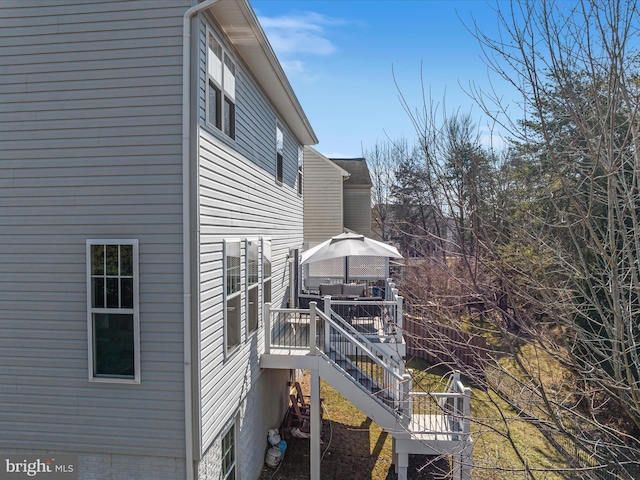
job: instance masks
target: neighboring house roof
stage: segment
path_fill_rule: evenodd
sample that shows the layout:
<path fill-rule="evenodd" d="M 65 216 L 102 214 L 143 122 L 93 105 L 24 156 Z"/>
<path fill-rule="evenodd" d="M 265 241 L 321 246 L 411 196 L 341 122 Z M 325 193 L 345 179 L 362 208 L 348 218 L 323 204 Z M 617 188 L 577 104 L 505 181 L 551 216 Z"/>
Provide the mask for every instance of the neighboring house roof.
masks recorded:
<path fill-rule="evenodd" d="M 317 144 L 318 140 L 268 40 L 247 0 L 221 0 L 212 6 L 210 10 L 228 37 L 251 71 L 256 81 L 262 88 L 292 132 L 303 145 L 310 145 Z"/>
<path fill-rule="evenodd" d="M 350 186 L 364 186 L 371 187 L 372 184 L 367 164 L 365 158 L 352 158 L 344 159 L 332 158 L 331 161 L 335 164 L 348 172 L 349 172 L 349 178 L 345 181 L 345 185 Z"/>

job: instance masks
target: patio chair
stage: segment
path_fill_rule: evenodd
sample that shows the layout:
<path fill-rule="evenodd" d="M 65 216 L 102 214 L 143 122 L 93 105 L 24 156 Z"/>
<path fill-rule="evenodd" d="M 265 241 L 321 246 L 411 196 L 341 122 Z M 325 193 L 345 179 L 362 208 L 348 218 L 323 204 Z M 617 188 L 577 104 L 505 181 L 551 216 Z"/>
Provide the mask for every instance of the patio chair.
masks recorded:
<path fill-rule="evenodd" d="M 287 420 L 287 428 L 297 426 L 300 430 L 308 433 L 310 428 L 310 416 L 311 406 L 308 400 L 310 398 L 304 395 L 299 382 L 295 382 L 294 385 L 296 393 L 290 395 L 291 406 Z M 321 405 L 320 412 L 320 417 L 321 423 L 323 417 L 322 406 L 323 400 L 321 397 L 320 401 Z"/>
<path fill-rule="evenodd" d="M 296 391 L 296 397 L 299 404 L 302 408 L 309 409 L 311 404 L 306 400 L 311 398 L 310 397 L 303 394 L 301 386 L 299 382 L 295 382 L 294 387 Z M 324 401 L 324 398 L 320 398 L 321 405 Z M 321 413 L 322 415 L 322 411 L 321 409 Z"/>
<path fill-rule="evenodd" d="M 287 428 L 297 427 L 302 431 L 308 433 L 310 432 L 310 408 L 302 407 L 298 402 L 297 396 L 291 393 L 290 397 L 291 405 L 287 417 Z"/>

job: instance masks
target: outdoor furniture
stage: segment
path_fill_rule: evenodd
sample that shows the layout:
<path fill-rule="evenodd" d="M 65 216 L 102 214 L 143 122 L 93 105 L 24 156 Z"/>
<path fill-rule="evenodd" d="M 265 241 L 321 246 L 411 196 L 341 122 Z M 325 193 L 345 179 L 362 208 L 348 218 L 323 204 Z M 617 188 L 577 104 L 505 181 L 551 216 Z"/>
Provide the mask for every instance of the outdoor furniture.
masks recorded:
<path fill-rule="evenodd" d="M 310 408 L 305 408 L 300 405 L 295 395 L 291 393 L 290 398 L 291 404 L 287 419 L 287 428 L 297 427 L 302 431 L 309 433 L 310 431 Z"/>
<path fill-rule="evenodd" d="M 365 285 L 361 284 L 319 284 L 319 294 L 303 293 L 298 294 L 298 307 L 302 309 L 308 309 L 310 302 L 316 301 L 318 310 L 324 310 L 324 296 L 329 295 L 335 300 L 354 300 L 365 295 Z M 343 312 L 348 316 L 349 312 L 343 308 L 339 309 L 346 306 L 337 305 L 335 311 L 344 318 Z"/>
<path fill-rule="evenodd" d="M 302 408 L 310 408 L 310 405 L 307 400 L 311 397 L 303 395 L 302 389 L 300 383 L 296 381 L 294 384 L 294 387 L 296 391 L 296 398 L 299 404 Z M 324 400 L 322 397 L 319 401 L 323 404 Z M 322 417 L 322 412 L 321 415 Z"/>
<path fill-rule="evenodd" d="M 348 284 L 338 283 L 336 284 L 320 284 L 319 287 L 320 296 L 323 297 L 328 295 L 336 299 L 345 299 L 349 298 L 353 299 L 364 296 L 365 290 L 365 284 Z"/>
<path fill-rule="evenodd" d="M 307 401 L 307 397 L 304 396 L 299 382 L 295 382 L 295 386 L 296 394 L 290 394 L 290 400 L 291 404 L 289 414 L 287 418 L 287 429 L 296 426 L 302 431 L 308 433 L 310 429 L 310 418 L 311 406 Z M 320 416 L 320 420 L 322 423 L 322 405 L 323 399 L 320 399 L 321 407 L 319 411 Z"/>
<path fill-rule="evenodd" d="M 323 297 L 317 294 L 313 294 L 299 293 L 298 296 L 298 308 L 303 309 L 310 309 L 310 302 L 317 302 L 317 309 L 324 310 L 324 304 Z"/>

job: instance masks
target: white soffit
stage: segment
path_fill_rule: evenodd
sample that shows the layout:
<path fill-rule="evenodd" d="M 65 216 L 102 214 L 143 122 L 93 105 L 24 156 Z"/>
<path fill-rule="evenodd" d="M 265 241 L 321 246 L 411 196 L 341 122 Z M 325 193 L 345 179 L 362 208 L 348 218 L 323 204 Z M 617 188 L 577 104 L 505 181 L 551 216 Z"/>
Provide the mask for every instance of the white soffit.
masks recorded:
<path fill-rule="evenodd" d="M 254 77 L 271 101 L 287 126 L 303 145 L 313 145 L 319 142 L 292 88 L 255 15 L 247 0 L 221 0 L 208 9 L 218 22 L 233 45 L 251 71 Z"/>

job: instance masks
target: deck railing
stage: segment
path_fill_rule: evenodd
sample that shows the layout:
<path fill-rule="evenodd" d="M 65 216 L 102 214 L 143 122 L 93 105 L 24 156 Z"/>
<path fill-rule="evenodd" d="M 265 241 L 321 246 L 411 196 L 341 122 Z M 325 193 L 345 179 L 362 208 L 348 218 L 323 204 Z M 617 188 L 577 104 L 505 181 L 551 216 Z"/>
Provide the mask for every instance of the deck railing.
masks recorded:
<path fill-rule="evenodd" d="M 466 441 L 470 434 L 470 388 L 463 386 L 458 370 L 451 373 L 443 392 L 412 392 L 412 376 L 404 371 L 404 363 L 400 360 L 390 357 L 334 311 L 330 309 L 328 314 L 317 309 L 314 301 L 309 309 L 271 309 L 268 303 L 265 308 L 266 339 L 265 344 L 265 353 L 271 353 L 272 349 L 284 354 L 324 355 L 330 359 L 358 384 L 380 402 L 397 415 L 400 422 L 413 433 L 427 433 L 444 440 L 455 441 Z"/>
<path fill-rule="evenodd" d="M 336 299 L 326 295 L 323 299 L 324 312 L 332 311 L 366 336 L 375 337 L 380 341 L 391 343 L 402 343 L 402 297 L 392 300 L 362 299 Z"/>
<path fill-rule="evenodd" d="M 460 379 L 460 372 L 454 371 L 450 376 L 445 392 L 413 392 L 409 393 L 410 403 L 410 411 L 412 412 L 411 427 L 412 432 L 417 433 L 421 432 L 439 435 L 447 435 L 451 441 L 466 441 L 470 433 L 470 401 L 471 389 L 464 386 Z"/>
<path fill-rule="evenodd" d="M 357 332 L 352 330 L 333 314 L 330 316 L 318 311 L 317 316 L 324 325 L 320 330 L 320 350 L 375 398 L 391 410 L 397 412 L 405 411 L 408 407 L 408 395 L 412 386 L 411 377 L 404 373 L 404 364 L 379 350 L 363 336 Z"/>
<path fill-rule="evenodd" d="M 312 342 L 311 329 L 315 329 L 316 324 L 315 315 L 315 309 L 275 309 L 271 308 L 270 304 L 266 304 L 264 314 L 267 336 L 265 343 L 265 353 L 269 353 L 272 347 L 281 350 L 287 350 L 293 353 L 295 351 L 308 351 L 315 342 Z"/>
<path fill-rule="evenodd" d="M 404 364 L 401 360 L 392 358 L 331 310 L 329 315 L 317 309 L 314 301 L 309 309 L 271 309 L 269 303 L 265 307 L 266 337 L 265 342 L 265 353 L 279 352 L 289 354 L 312 354 L 322 353 L 328 357 L 383 404 L 395 411 L 407 411 L 408 393 L 411 389 L 411 377 L 404 373 Z"/>

